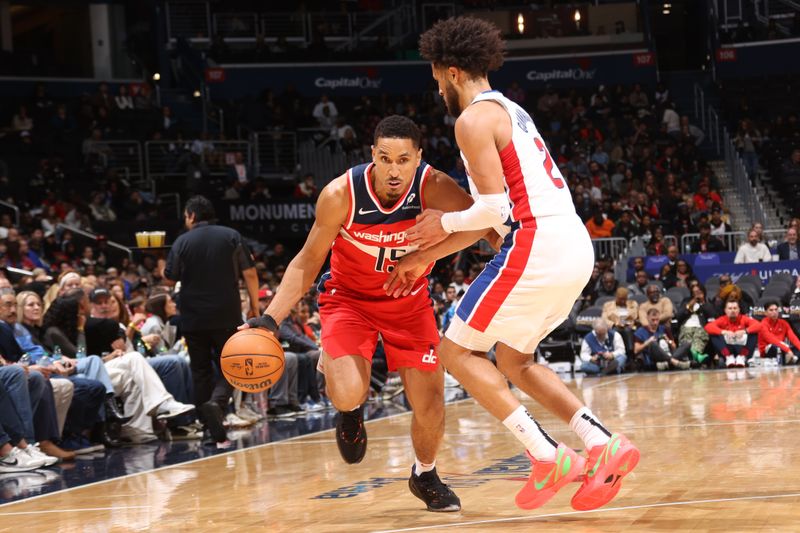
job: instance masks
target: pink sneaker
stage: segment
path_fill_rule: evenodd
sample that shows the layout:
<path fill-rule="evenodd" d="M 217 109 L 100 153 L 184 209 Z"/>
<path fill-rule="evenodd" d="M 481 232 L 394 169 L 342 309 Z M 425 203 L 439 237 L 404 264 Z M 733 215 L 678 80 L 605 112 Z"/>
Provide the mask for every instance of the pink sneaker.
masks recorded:
<path fill-rule="evenodd" d="M 583 483 L 571 500 L 572 507 L 577 510 L 591 510 L 601 507 L 613 499 L 620 490 L 622 478 L 631 472 L 639 462 L 640 452 L 627 438 L 620 434 L 614 434 L 606 445 L 592 447 L 588 454 L 587 470 Z"/>
<path fill-rule="evenodd" d="M 555 461 L 538 461 L 526 451 L 526 454 L 533 464 L 530 476 L 525 485 L 516 496 L 515 501 L 518 507 L 529 510 L 538 508 L 543 505 L 553 497 L 557 491 L 573 480 L 585 470 L 586 460 L 562 443 L 557 446 Z"/>

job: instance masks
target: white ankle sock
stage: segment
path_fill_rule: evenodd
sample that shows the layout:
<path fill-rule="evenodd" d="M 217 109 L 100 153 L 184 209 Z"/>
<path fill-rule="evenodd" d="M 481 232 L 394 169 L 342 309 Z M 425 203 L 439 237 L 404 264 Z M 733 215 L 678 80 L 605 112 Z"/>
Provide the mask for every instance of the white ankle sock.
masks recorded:
<path fill-rule="evenodd" d="M 431 471 L 435 468 L 435 464 L 436 464 L 435 460 L 430 464 L 422 463 L 415 455 L 415 466 L 414 471 L 417 476 L 423 473 Z"/>
<path fill-rule="evenodd" d="M 502 422 L 525 447 L 534 458 L 541 461 L 550 461 L 555 460 L 557 444 L 541 427 L 531 416 L 524 406 L 520 405 Z"/>
<path fill-rule="evenodd" d="M 570 421 L 570 426 L 583 441 L 587 450 L 599 445 L 604 445 L 609 441 L 611 434 L 600 422 L 588 407 L 584 406 L 575 413 Z"/>

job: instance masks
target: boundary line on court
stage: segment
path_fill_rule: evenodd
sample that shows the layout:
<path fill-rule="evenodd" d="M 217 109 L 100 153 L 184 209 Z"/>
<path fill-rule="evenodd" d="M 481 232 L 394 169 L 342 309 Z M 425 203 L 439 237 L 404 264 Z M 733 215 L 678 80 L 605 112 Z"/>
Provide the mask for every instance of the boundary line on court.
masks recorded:
<path fill-rule="evenodd" d="M 163 470 L 177 468 L 203 461 L 258 449 L 286 442 L 299 440 L 310 436 L 319 434 L 334 430 L 335 428 L 327 429 L 278 441 L 260 444 L 250 447 L 232 450 L 220 453 L 206 457 L 202 457 L 171 465 L 167 465 L 152 469 L 93 482 L 83 485 L 77 486 L 14 501 L 0 504 L 0 509 L 4 508 L 11 505 L 21 504 L 80 489 L 114 481 L 122 480 Z M 413 411 L 409 411 L 378 418 L 366 420 L 365 424 L 376 421 L 385 420 L 408 415 Z M 446 406 L 451 405 L 475 399 L 470 396 L 446 404 Z M 0 516 L 12 514 L 0 511 Z M 34 514 L 37 512 L 30 512 Z"/>
<path fill-rule="evenodd" d="M 783 493 L 785 494 L 751 496 L 679 501 L 606 508 L 584 511 L 571 511 L 530 516 L 523 516 L 493 519 L 446 523 L 441 524 L 386 530 L 375 530 L 371 533 L 396 533 L 477 525 L 519 521 L 535 521 L 548 518 L 610 512 L 652 508 L 703 504 L 755 500 L 765 500 L 782 498 L 799 497 L 800 493 Z"/>

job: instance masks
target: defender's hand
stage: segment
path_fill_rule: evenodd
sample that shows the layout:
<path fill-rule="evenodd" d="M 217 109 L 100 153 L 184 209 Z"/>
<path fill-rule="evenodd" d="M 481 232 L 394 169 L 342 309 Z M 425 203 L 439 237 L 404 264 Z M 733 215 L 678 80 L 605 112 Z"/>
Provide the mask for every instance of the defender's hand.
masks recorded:
<path fill-rule="evenodd" d="M 412 244 L 417 246 L 421 249 L 426 249 L 446 239 L 449 234 L 443 229 L 441 221 L 443 213 L 442 211 L 431 209 L 427 209 L 421 214 L 416 217 L 416 225 L 411 228 L 407 233 L 407 237 Z"/>
<path fill-rule="evenodd" d="M 387 295 L 395 297 L 405 296 L 411 293 L 416 282 L 425 272 L 430 261 L 421 252 L 412 252 L 404 256 L 397 262 L 383 286 Z"/>

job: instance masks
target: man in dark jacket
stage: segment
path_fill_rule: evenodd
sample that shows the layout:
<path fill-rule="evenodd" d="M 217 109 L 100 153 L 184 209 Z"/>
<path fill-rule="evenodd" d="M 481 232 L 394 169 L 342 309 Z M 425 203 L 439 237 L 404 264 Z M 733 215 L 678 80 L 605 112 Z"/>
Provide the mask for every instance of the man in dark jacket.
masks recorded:
<path fill-rule="evenodd" d="M 777 250 L 780 261 L 789 260 L 796 260 L 800 259 L 800 244 L 798 240 L 797 228 L 791 227 L 786 231 L 785 241 L 777 246 Z"/>
<path fill-rule="evenodd" d="M 320 410 L 324 407 L 320 402 L 321 398 L 317 381 L 317 365 L 320 355 L 319 345 L 305 333 L 305 324 L 300 316 L 308 317 L 308 306 L 302 299 L 290 312 L 289 316 L 281 323 L 279 331 L 279 339 L 286 349 L 297 354 L 298 358 L 298 397 L 304 410 Z"/>

